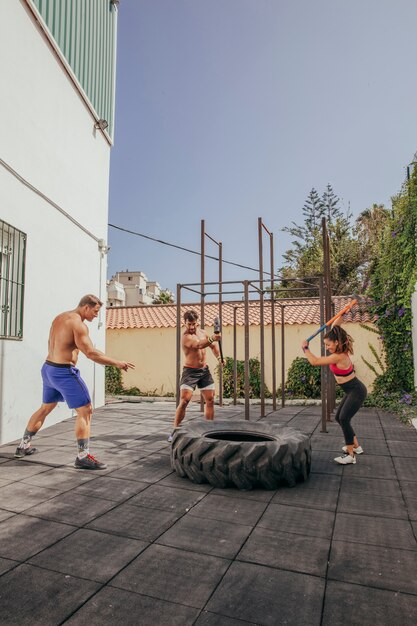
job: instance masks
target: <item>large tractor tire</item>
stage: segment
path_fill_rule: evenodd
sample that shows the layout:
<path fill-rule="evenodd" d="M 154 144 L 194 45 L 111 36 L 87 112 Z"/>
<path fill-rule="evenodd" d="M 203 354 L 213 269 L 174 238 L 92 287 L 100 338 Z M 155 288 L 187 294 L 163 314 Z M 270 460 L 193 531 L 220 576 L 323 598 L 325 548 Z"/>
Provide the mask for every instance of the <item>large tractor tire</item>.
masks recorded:
<path fill-rule="evenodd" d="M 311 464 L 311 444 L 308 436 L 293 428 L 286 426 L 230 420 L 226 421 L 202 421 L 198 420 L 187 424 L 176 431 L 173 437 L 171 453 L 171 466 L 179 476 L 188 478 L 195 483 L 210 483 L 213 487 L 225 488 L 231 486 L 247 490 L 257 487 L 268 489 L 274 489 L 284 484 L 295 486 L 298 481 L 305 481 L 309 476 Z"/>

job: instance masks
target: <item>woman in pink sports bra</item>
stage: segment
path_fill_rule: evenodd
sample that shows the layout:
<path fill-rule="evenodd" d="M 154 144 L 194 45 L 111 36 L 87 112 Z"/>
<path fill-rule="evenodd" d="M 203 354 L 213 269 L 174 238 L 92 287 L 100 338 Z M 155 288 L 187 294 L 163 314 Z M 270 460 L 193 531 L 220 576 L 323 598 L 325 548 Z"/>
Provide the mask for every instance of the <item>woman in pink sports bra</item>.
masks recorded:
<path fill-rule="evenodd" d="M 363 450 L 351 425 L 351 421 L 353 417 L 361 407 L 367 395 L 367 390 L 365 386 L 356 376 L 353 364 L 350 359 L 350 355 L 353 354 L 353 339 L 340 326 L 341 320 L 338 318 L 324 338 L 325 346 L 329 356 L 317 357 L 310 351 L 307 340 L 303 342 L 302 348 L 310 364 L 315 366 L 328 365 L 335 377 L 336 381 L 340 386 L 345 394 L 337 409 L 335 418 L 341 427 L 345 438 L 344 454 L 334 459 L 338 464 L 356 464 L 356 455 L 362 454 Z"/>

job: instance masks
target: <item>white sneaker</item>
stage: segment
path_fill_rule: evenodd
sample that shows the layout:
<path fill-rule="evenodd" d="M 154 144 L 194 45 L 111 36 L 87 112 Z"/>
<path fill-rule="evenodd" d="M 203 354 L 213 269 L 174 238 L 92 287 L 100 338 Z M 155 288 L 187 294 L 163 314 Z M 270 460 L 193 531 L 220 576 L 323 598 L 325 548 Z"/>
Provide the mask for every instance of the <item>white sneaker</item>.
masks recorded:
<path fill-rule="evenodd" d="M 348 464 L 356 464 L 356 460 L 355 456 L 351 456 L 350 454 L 345 454 L 343 455 L 335 458 L 334 461 L 338 463 L 343 465 Z"/>
<path fill-rule="evenodd" d="M 358 455 L 363 454 L 364 452 L 363 448 L 360 446 L 353 448 L 353 452 Z M 342 449 L 346 454 L 348 451 L 347 446 L 343 446 Z"/>
<path fill-rule="evenodd" d="M 173 439 L 173 435 L 172 434 L 168 436 L 167 441 L 167 442 L 171 443 Z"/>

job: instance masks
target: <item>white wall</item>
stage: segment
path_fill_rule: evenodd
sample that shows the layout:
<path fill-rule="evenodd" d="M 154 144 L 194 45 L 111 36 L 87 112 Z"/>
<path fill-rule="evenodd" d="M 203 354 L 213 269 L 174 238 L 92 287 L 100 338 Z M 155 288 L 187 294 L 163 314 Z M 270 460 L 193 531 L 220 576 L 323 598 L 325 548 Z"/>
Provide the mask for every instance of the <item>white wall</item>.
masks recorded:
<path fill-rule="evenodd" d="M 107 239 L 108 182 L 110 147 L 100 132 L 94 130 L 94 120 L 34 21 L 23 0 L 2 3 L 2 18 L 0 22 L 0 56 L 3 60 L 0 79 L 0 157 L 24 178 L 50 198 L 98 238 Z M 92 292 L 106 300 L 106 258 L 101 258 L 97 242 L 18 180 L 0 165 L 0 218 L 27 234 L 24 321 L 23 341 L 0 340 L 0 443 L 8 442 L 20 436 L 30 415 L 41 404 L 41 386 L 40 369 L 47 353 L 47 342 L 50 323 L 57 313 L 74 308 L 83 294 Z M 79 366 L 97 407 L 104 403 L 104 368 L 80 356 Z M 94 344 L 103 351 L 105 346 L 105 327 L 96 321 L 90 325 L 90 334 Z M 48 424 L 56 423 L 72 414 L 63 403 L 48 417 Z M 100 315 L 103 323 L 105 315 L 104 309 Z"/>

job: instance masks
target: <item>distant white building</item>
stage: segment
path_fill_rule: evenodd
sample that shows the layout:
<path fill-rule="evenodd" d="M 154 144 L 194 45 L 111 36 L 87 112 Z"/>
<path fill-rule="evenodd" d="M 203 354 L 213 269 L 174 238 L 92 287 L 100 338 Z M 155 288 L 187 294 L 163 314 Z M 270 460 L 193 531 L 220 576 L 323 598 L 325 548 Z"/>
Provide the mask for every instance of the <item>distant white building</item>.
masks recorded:
<path fill-rule="evenodd" d="M 0 35 L 0 158 L 0 443 L 9 442 L 21 436 L 28 419 L 42 402 L 40 369 L 46 356 L 49 330 L 52 319 L 59 313 L 76 307 L 81 296 L 91 292 L 105 301 L 109 167 L 113 134 L 117 13 L 117 2 L 109 1 L 63 2 L 59 0 L 12 0 L 1 3 Z M 95 407 L 104 404 L 104 368 L 81 356 L 79 361 L 81 372 L 89 388 Z M 103 306 L 99 319 L 89 325 L 92 341 L 102 351 L 105 347 L 105 311 Z M 72 412 L 62 402 L 47 419 L 52 424 L 70 416 Z"/>
<path fill-rule="evenodd" d="M 152 304 L 155 299 L 161 294 L 161 287 L 159 283 L 154 281 L 148 281 L 147 277 L 143 272 L 126 270 L 118 273 L 109 280 L 107 284 L 107 306 L 135 306 Z"/>

